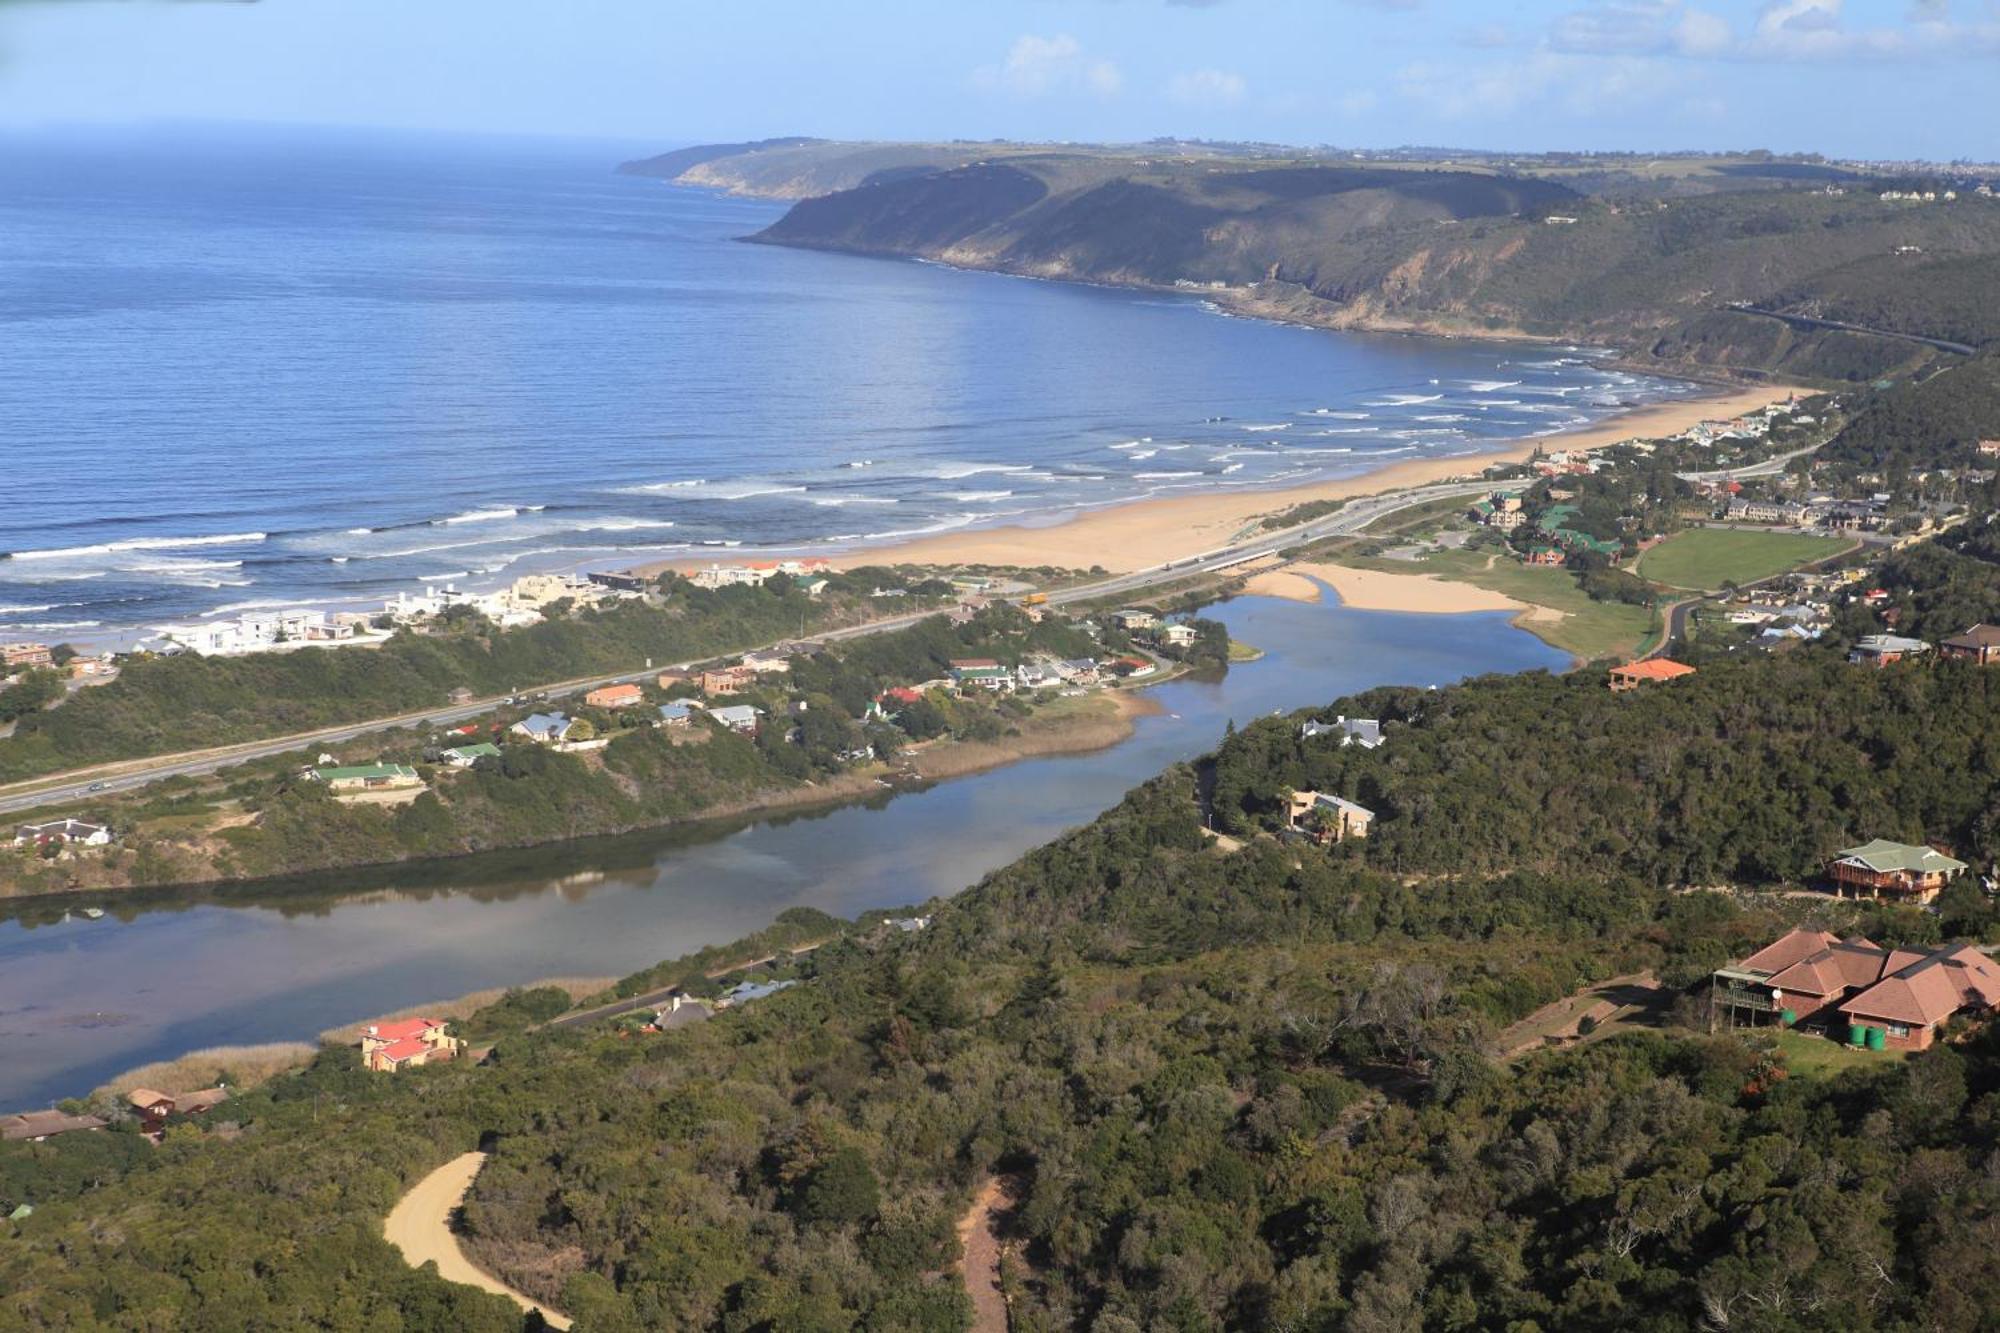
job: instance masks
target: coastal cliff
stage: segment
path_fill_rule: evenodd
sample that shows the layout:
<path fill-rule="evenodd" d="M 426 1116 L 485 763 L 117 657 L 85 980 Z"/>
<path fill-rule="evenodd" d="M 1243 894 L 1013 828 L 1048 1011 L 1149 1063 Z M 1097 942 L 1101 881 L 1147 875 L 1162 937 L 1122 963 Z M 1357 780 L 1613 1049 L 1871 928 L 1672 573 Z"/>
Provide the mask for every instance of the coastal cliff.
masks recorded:
<path fill-rule="evenodd" d="M 673 173 L 679 182 L 798 200 L 782 219 L 750 239 L 761 243 L 912 258 L 1026 276 L 1200 292 L 1235 312 L 1334 328 L 1589 341 L 1618 348 L 1634 361 L 1670 373 L 1765 376 L 1834 384 L 1903 375 L 1956 354 L 1937 340 L 1974 347 L 1999 339 L 2000 201 L 1974 194 L 1926 203 L 1882 199 L 1870 184 L 1837 185 L 1750 162 L 1660 191 L 1634 173 L 1587 173 L 1503 162 L 1366 161 L 1239 154 L 1174 145 L 1160 153 L 1002 145 L 800 145 L 704 157 Z"/>

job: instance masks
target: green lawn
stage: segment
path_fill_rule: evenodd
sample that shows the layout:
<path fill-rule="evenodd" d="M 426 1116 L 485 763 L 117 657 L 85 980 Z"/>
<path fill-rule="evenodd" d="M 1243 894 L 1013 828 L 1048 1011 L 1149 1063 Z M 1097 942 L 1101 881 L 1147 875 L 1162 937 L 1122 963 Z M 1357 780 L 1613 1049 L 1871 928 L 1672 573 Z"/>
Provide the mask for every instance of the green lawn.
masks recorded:
<path fill-rule="evenodd" d="M 1846 539 L 1745 530 L 1698 528 L 1680 532 L 1642 554 L 1635 571 L 1644 578 L 1678 589 L 1713 591 L 1727 582 L 1739 585 L 1776 575 L 1842 551 L 1852 544 Z"/>
<path fill-rule="evenodd" d="M 1905 1052 L 1860 1050 L 1816 1034 L 1786 1030 L 1773 1034 L 1785 1059 L 1786 1067 L 1793 1076 L 1807 1078 L 1828 1078 L 1852 1068 L 1877 1068 L 1907 1058 Z"/>
<path fill-rule="evenodd" d="M 1403 574 L 1427 574 L 1496 591 L 1530 605 L 1561 613 L 1559 618 L 1527 616 L 1521 626 L 1553 646 L 1584 660 L 1630 656 L 1651 636 L 1658 616 L 1653 610 L 1621 603 L 1593 601 L 1577 587 L 1574 576 L 1561 568 L 1526 566 L 1512 556 L 1485 551 L 1443 550 L 1413 561 L 1360 557 L 1336 548 L 1321 557 L 1354 567 Z"/>

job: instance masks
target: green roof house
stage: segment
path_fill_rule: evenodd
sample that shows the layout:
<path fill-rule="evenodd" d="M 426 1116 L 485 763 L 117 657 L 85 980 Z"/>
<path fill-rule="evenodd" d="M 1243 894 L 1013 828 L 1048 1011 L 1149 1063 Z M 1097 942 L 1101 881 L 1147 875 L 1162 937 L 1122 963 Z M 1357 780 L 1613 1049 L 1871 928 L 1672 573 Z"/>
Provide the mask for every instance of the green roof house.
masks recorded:
<path fill-rule="evenodd" d="M 365 766 L 327 767 L 313 770 L 313 776 L 335 792 L 396 789 L 422 785 L 414 768 L 402 764 L 379 763 Z"/>
<path fill-rule="evenodd" d="M 1827 867 L 1838 893 L 1877 899 L 1887 895 L 1896 900 L 1926 904 L 1934 900 L 1945 884 L 1967 869 L 1966 864 L 1930 847 L 1908 845 L 1877 838 L 1865 844 L 1836 852 Z"/>

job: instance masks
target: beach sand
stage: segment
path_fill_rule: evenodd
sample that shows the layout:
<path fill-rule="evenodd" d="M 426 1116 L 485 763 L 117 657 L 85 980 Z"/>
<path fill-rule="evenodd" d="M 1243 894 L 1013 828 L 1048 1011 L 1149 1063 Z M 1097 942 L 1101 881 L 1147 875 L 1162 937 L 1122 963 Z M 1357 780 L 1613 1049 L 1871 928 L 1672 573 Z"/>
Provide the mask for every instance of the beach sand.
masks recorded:
<path fill-rule="evenodd" d="M 1343 605 L 1354 609 L 1449 614 L 1495 611 L 1527 612 L 1538 609 L 1493 590 L 1419 574 L 1398 574 L 1349 568 L 1332 564 L 1300 564 L 1255 575 L 1244 586 L 1247 593 L 1311 602 L 1320 600 L 1320 589 L 1314 578 L 1334 588 Z"/>
<path fill-rule="evenodd" d="M 833 558 L 842 567 L 889 562 L 937 565 L 1053 566 L 1123 572 L 1146 568 L 1224 546 L 1263 517 L 1309 501 L 1370 495 L 1454 478 L 1473 477 L 1492 463 L 1526 460 L 1535 450 L 1590 450 L 1625 440 L 1674 434 L 1702 420 L 1731 418 L 1789 397 L 1783 388 L 1761 386 L 1646 407 L 1577 431 L 1529 438 L 1478 455 L 1407 461 L 1364 474 L 1290 489 L 1199 493 L 1143 500 L 1083 513 L 1043 526 L 1007 526 L 931 536 L 891 546 L 846 552 Z M 662 562 L 651 569 L 699 567 L 708 560 Z"/>

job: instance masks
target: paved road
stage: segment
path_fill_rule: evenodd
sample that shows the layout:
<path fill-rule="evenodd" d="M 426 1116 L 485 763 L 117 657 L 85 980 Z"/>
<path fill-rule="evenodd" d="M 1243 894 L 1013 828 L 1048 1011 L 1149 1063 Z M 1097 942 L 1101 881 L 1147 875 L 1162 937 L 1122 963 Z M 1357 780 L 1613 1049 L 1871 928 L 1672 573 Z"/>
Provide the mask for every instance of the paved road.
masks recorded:
<path fill-rule="evenodd" d="M 1769 475 L 1780 473 L 1791 460 L 1814 452 L 1822 446 L 1816 444 L 1788 452 L 1757 463 L 1735 467 L 1701 471 L 1683 472 L 1675 474 L 1681 479 L 1692 483 L 1721 481 Z"/>
<path fill-rule="evenodd" d="M 509 696 L 493 696 L 469 702 L 215 749 L 109 764 L 0 788 L 0 813 L 65 804 L 103 793 L 123 792 L 174 776 L 205 774 L 253 760 L 340 742 L 398 726 L 450 727 L 484 715 L 505 703 Z M 1050 603 L 1069 604 L 1130 593 L 1228 567 L 1252 558 L 1330 536 L 1351 535 L 1388 515 L 1441 498 L 1479 494 L 1491 488 L 1488 482 L 1446 482 L 1352 501 L 1336 513 L 1301 525 L 1252 536 L 1197 555 L 1051 593 Z M 528 687 L 523 694 L 560 700 L 608 684 L 640 681 L 666 670 L 686 670 L 697 663 L 677 661 L 621 674 Z M 814 634 L 815 640 L 836 641 L 906 628 L 937 612 L 924 611 Z"/>
<path fill-rule="evenodd" d="M 1761 309 L 1746 303 L 1732 303 L 1724 308 L 1737 312 L 1774 319 L 1798 327 L 1813 329 L 1833 329 L 1916 343 L 1961 355 L 1972 356 L 1978 349 L 1966 344 L 1915 334 L 1814 317 L 1781 313 Z"/>

